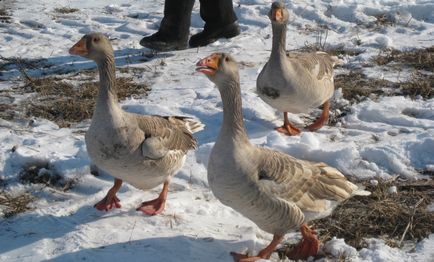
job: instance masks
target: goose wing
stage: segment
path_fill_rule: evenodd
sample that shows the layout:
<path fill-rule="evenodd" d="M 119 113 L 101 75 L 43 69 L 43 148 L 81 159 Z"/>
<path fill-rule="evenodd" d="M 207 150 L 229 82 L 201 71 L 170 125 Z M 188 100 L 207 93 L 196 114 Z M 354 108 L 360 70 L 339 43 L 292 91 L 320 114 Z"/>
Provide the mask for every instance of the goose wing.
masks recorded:
<path fill-rule="evenodd" d="M 341 60 L 324 52 L 312 52 L 308 53 L 304 52 L 287 52 L 287 59 L 299 68 L 304 70 L 308 72 L 312 77 L 320 81 L 323 80 L 328 80 L 333 81 L 333 67 L 337 64 L 341 64 Z"/>
<path fill-rule="evenodd" d="M 257 177 L 260 190 L 274 196 L 296 204 L 302 210 L 317 212 L 325 211 L 329 208 L 327 204 L 327 200 L 338 201 L 342 201 L 350 197 L 357 187 L 346 179 L 339 171 L 323 163 L 316 163 L 300 160 L 279 152 L 261 148 L 261 154 L 263 157 L 258 166 Z"/>
<path fill-rule="evenodd" d="M 193 138 L 192 133 L 189 127 L 189 122 L 190 118 L 185 117 L 171 116 L 170 117 L 153 115 L 155 116 L 138 116 L 137 120 L 139 128 L 144 132 L 144 139 L 142 145 L 142 153 L 146 158 L 157 159 L 164 157 L 168 152 L 173 151 L 184 154 L 189 150 L 197 148 L 197 141 Z"/>

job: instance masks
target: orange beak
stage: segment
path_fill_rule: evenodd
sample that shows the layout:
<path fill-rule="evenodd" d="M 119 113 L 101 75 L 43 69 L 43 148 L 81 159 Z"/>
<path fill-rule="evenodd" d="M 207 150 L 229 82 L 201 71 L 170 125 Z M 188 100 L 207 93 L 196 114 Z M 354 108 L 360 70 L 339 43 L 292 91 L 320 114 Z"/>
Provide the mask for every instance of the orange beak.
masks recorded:
<path fill-rule="evenodd" d="M 205 58 L 204 58 L 197 62 L 196 67 L 197 65 L 196 71 L 197 71 L 209 76 L 213 76 L 218 68 L 219 61 L 220 59 L 220 55 L 216 54 L 213 54 L 209 56 Z"/>
<path fill-rule="evenodd" d="M 280 22 L 281 22 L 283 18 L 282 9 L 276 9 L 272 10 L 272 17 L 275 21 Z"/>
<path fill-rule="evenodd" d="M 72 55 L 86 56 L 88 53 L 87 47 L 86 46 L 86 42 L 84 38 L 83 38 L 77 42 L 74 46 L 69 49 L 69 53 Z"/>

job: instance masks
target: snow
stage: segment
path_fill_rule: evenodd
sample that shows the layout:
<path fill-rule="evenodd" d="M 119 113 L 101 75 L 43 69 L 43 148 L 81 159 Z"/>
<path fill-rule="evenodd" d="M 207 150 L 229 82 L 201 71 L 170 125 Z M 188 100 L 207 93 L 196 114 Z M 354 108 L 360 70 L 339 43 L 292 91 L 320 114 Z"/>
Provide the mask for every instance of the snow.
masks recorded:
<path fill-rule="evenodd" d="M 93 208 L 112 185 L 112 178 L 105 174 L 98 177 L 91 175 L 83 134 L 89 125 L 88 120 L 72 128 L 60 128 L 50 121 L 36 118 L 31 121 L 12 122 L 0 119 L 0 178 L 7 182 L 7 191 L 16 194 L 29 191 L 38 197 L 31 210 L 11 218 L 0 220 L 0 261 L 114 261 L 118 260 L 141 261 L 231 261 L 230 251 L 255 253 L 268 244 L 272 236 L 260 230 L 250 221 L 219 202 L 209 190 L 206 178 L 206 165 L 222 119 L 222 105 L 218 92 L 211 82 L 193 70 L 198 59 L 216 51 L 229 52 L 239 61 L 244 111 L 247 130 L 253 143 L 285 152 L 299 158 L 328 163 L 352 178 L 373 180 L 394 177 L 416 178 L 419 170 L 434 170 L 434 99 L 427 100 L 396 96 L 371 99 L 352 105 L 342 97 L 342 91 L 337 89 L 333 103 L 351 107 L 348 114 L 337 126 L 327 126 L 315 133 L 305 132 L 296 137 L 285 137 L 272 130 L 282 122 L 282 115 L 261 101 L 254 92 L 257 75 L 268 58 L 271 48 L 271 28 L 267 15 L 272 1 L 242 0 L 234 2 L 242 34 L 230 40 L 222 39 L 206 47 L 158 54 L 155 58 L 144 59 L 143 52 L 148 52 L 138 44 L 142 36 L 155 32 L 162 17 L 164 1 L 117 1 L 17 0 L 0 3 L 11 7 L 11 23 L 0 23 L 0 56 L 5 57 L 19 57 L 38 60 L 37 67 L 27 72 L 32 77 L 79 72 L 83 69 L 96 68 L 94 63 L 69 55 L 67 50 L 86 33 L 93 31 L 103 32 L 112 38 L 118 67 L 130 66 L 154 69 L 139 76 L 138 80 L 150 83 L 152 90 L 148 98 L 129 98 L 121 103 L 125 110 L 144 114 L 187 115 L 200 119 L 206 126 L 205 131 L 195 134 L 200 148 L 188 154 L 186 163 L 171 184 L 168 202 L 163 215 L 148 217 L 134 210 L 140 203 L 156 196 L 162 187 L 145 192 L 124 183 L 118 195 L 123 207 L 106 213 Z M 364 50 L 360 55 L 342 57 L 350 67 L 360 68 L 384 48 L 392 47 L 401 50 L 433 46 L 434 25 L 434 3 L 428 0 L 411 0 L 404 3 L 392 0 L 342 1 L 284 1 L 292 17 L 286 36 L 289 50 L 315 43 L 317 35 L 313 30 L 323 23 L 329 28 L 327 44 L 334 46 L 343 45 L 346 50 Z M 414 252 L 389 247 L 377 239 L 370 240 L 368 247 L 358 251 L 344 243 L 344 239 L 334 239 L 324 244 L 324 250 L 338 259 L 343 253 L 355 261 L 430 261 L 434 256 L 434 234 L 417 244 Z M 37 162 L 48 163 L 50 168 L 66 178 L 76 180 L 77 184 L 67 192 L 37 185 L 27 185 L 18 182 L 17 175 L 24 166 Z M 6 90 L 19 83 L 20 69 L 8 66 L 0 71 L 0 90 Z M 199 32 L 203 26 L 197 1 L 193 10 L 191 33 Z M 392 17 L 395 24 L 374 30 L 377 14 Z M 363 69 L 368 76 L 384 74 L 386 79 L 398 81 L 392 73 L 368 67 Z M 290 115 L 290 121 L 300 124 L 307 120 L 304 115 Z M 77 12 L 62 14 L 54 10 L 61 7 L 78 8 Z M 292 239 L 295 234 L 287 234 L 286 240 Z M 275 253 L 270 261 L 279 261 Z"/>

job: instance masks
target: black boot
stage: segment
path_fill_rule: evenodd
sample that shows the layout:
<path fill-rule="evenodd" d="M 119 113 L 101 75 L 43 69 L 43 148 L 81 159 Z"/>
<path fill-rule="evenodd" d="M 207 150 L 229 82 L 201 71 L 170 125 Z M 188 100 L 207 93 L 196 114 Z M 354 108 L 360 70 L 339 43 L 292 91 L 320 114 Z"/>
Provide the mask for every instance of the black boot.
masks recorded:
<path fill-rule="evenodd" d="M 237 22 L 235 22 L 228 25 L 218 28 L 208 29 L 206 28 L 201 32 L 192 36 L 189 41 L 189 45 L 190 47 L 194 47 L 205 46 L 216 41 L 220 38 L 231 38 L 236 36 L 240 34 L 240 30 Z"/>
<path fill-rule="evenodd" d="M 149 36 L 143 37 L 140 42 L 140 46 L 141 45 L 147 48 L 157 51 L 163 51 L 182 50 L 187 48 L 187 37 L 185 38 L 176 38 L 172 36 L 169 36 L 163 33 L 163 34 L 159 31 Z"/>
<path fill-rule="evenodd" d="M 200 14 L 202 18 L 205 22 L 204 30 L 201 32 L 192 36 L 189 41 L 190 47 L 204 46 L 216 41 L 220 38 L 231 38 L 240 34 L 240 30 L 237 22 L 237 18 L 233 8 L 232 0 L 200 0 Z"/>
<path fill-rule="evenodd" d="M 186 49 L 189 32 L 191 12 L 194 4 L 194 0 L 165 0 L 164 11 L 164 16 L 160 24 L 158 32 L 146 37 L 142 38 L 139 45 L 158 51 L 166 51 Z"/>

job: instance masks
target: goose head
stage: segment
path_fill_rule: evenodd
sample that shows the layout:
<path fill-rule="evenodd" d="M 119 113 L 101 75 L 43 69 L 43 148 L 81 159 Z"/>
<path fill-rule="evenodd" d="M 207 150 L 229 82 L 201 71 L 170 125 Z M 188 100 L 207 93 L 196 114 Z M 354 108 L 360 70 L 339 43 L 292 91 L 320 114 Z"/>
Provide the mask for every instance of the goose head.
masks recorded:
<path fill-rule="evenodd" d="M 280 2 L 275 2 L 273 3 L 269 12 L 268 15 L 272 23 L 281 24 L 285 24 L 287 23 L 289 19 L 289 15 L 288 11 L 285 7 L 284 3 Z"/>
<path fill-rule="evenodd" d="M 83 36 L 74 46 L 69 49 L 69 53 L 72 55 L 78 55 L 86 58 L 91 59 L 97 62 L 104 59 L 108 56 L 113 56 L 113 51 L 111 43 L 107 37 L 100 33 L 90 33 Z"/>
<path fill-rule="evenodd" d="M 200 72 L 204 74 L 214 83 L 220 88 L 222 86 L 226 83 L 235 81 L 239 81 L 239 75 L 237 62 L 235 60 L 231 55 L 224 53 L 214 53 L 198 61 L 196 66 L 196 71 Z"/>

